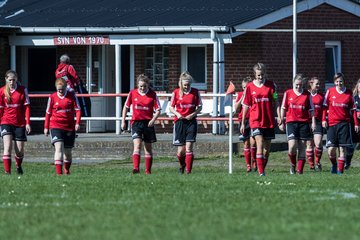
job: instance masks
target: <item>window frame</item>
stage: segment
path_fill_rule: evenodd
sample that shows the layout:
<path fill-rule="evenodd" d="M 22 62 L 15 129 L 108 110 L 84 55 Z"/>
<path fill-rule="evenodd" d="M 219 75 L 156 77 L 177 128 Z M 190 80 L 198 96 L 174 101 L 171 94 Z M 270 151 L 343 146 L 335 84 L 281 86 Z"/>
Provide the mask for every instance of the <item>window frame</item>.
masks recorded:
<path fill-rule="evenodd" d="M 186 71 L 187 71 L 188 61 L 188 48 L 195 47 L 200 47 L 204 48 L 205 51 L 204 56 L 205 54 L 204 61 L 204 67 L 205 65 L 204 74 L 204 82 L 202 83 L 193 83 L 192 86 L 200 90 L 207 90 L 207 67 L 208 69 L 207 62 L 207 45 L 203 44 L 199 45 L 182 45 L 181 48 L 181 72 Z"/>
<path fill-rule="evenodd" d="M 334 68 L 335 66 L 334 72 L 337 73 L 342 72 L 342 62 L 341 60 L 342 56 L 341 54 L 342 50 L 341 45 L 341 41 L 325 41 L 325 51 L 327 48 L 331 48 L 333 50 L 334 64 Z M 332 81 L 327 83 L 328 79 L 325 79 L 325 90 L 335 85 L 334 84 Z"/>

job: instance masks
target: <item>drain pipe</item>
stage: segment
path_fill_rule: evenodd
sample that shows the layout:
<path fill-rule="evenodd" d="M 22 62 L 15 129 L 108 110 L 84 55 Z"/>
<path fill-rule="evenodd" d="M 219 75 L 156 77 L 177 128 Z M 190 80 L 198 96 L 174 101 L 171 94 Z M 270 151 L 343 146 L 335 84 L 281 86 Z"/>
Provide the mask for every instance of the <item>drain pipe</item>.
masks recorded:
<path fill-rule="evenodd" d="M 216 35 L 215 29 L 211 29 L 211 38 L 213 42 L 213 94 L 217 94 L 218 87 L 219 73 L 219 66 L 218 68 L 219 59 L 218 48 L 219 44 L 218 39 Z M 218 97 L 214 95 L 213 100 L 213 108 L 212 117 L 217 117 L 218 109 Z M 212 134 L 217 134 L 218 130 L 217 126 L 218 122 L 217 121 L 213 121 L 212 128 Z"/>

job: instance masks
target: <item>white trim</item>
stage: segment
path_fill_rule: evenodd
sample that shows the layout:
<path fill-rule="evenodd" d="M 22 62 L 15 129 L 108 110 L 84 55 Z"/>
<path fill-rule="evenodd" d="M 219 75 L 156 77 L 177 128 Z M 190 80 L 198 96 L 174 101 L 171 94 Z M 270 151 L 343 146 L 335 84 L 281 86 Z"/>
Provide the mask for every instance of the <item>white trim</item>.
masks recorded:
<path fill-rule="evenodd" d="M 360 17 L 360 5 L 349 1 L 339 0 L 306 0 L 297 3 L 297 14 L 305 11 L 310 10 L 322 4 L 328 4 L 332 6 L 340 9 L 350 13 L 356 16 Z M 250 21 L 234 26 L 235 29 L 257 29 L 275 22 L 291 16 L 293 15 L 293 4 L 287 6 L 268 14 Z M 236 37 L 245 33 L 246 32 L 234 32 L 231 37 Z"/>
<path fill-rule="evenodd" d="M 207 45 L 196 45 L 193 44 L 189 45 L 182 45 L 181 48 L 181 72 L 186 71 L 187 71 L 188 59 L 188 51 L 187 51 L 189 47 L 203 47 L 205 50 L 205 60 L 204 58 L 205 64 L 205 82 L 203 83 L 192 83 L 192 87 L 196 88 L 200 90 L 207 90 Z"/>
<path fill-rule="evenodd" d="M 110 45 L 151 45 L 188 44 L 212 44 L 213 42 L 210 32 L 206 33 L 196 33 L 174 34 L 154 34 L 132 35 L 110 35 Z M 48 35 L 40 36 L 36 35 L 24 36 L 13 36 L 9 36 L 9 45 L 26 46 L 54 46 L 54 35 Z M 225 44 L 232 43 L 231 34 L 221 34 L 220 36 L 223 40 Z"/>

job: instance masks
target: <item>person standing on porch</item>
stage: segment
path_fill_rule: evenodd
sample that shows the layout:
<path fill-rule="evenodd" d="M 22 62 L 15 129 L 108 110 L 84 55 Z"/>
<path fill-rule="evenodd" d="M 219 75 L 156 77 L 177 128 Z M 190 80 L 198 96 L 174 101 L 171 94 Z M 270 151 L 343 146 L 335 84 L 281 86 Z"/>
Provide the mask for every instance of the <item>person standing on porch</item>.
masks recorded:
<path fill-rule="evenodd" d="M 26 133 L 27 134 L 31 133 L 30 120 L 30 102 L 27 89 L 17 83 L 18 79 L 18 76 L 16 72 L 12 70 L 8 70 L 5 75 L 5 86 L 0 89 L 0 108 L 1 130 L 1 136 L 3 139 L 3 162 L 5 174 L 11 174 L 11 158 L 12 148 L 14 147 L 15 152 L 16 170 L 18 174 L 23 174 L 22 163 L 24 155 L 24 146 L 27 139 Z"/>
<path fill-rule="evenodd" d="M 60 78 L 64 78 L 62 79 L 66 80 L 67 86 L 67 88 L 73 91 L 77 88 L 76 87 L 80 85 L 80 80 L 74 67 L 70 63 L 70 58 L 67 54 L 63 54 L 60 58 L 60 62 L 55 72 L 55 77 L 56 79 Z"/>
<path fill-rule="evenodd" d="M 177 152 L 177 156 L 180 166 L 179 173 L 183 174 L 186 170 L 186 174 L 191 174 L 193 163 L 194 158 L 193 149 L 194 142 L 196 142 L 197 130 L 197 119 L 196 121 L 197 114 L 202 110 L 202 101 L 198 89 L 191 87 L 193 80 L 192 76 L 187 71 L 180 74 L 179 83 L 179 87 L 173 91 L 169 111 L 174 114 L 174 128 L 173 145 L 178 147 Z"/>
<path fill-rule="evenodd" d="M 124 130 L 126 126 L 125 118 L 129 109 L 132 108 L 131 129 L 131 134 L 133 141 L 133 146 L 134 146 L 132 158 L 133 162 L 133 168 L 132 173 L 136 174 L 140 173 L 140 154 L 142 142 L 144 142 L 145 162 L 145 174 L 151 174 L 151 170 L 153 159 L 152 143 L 157 141 L 154 124 L 157 118 L 159 117 L 161 109 L 159 100 L 156 93 L 150 87 L 150 80 L 145 74 L 140 74 L 137 78 L 137 88 L 130 91 L 129 93 L 122 112 L 122 119 L 121 128 Z"/>

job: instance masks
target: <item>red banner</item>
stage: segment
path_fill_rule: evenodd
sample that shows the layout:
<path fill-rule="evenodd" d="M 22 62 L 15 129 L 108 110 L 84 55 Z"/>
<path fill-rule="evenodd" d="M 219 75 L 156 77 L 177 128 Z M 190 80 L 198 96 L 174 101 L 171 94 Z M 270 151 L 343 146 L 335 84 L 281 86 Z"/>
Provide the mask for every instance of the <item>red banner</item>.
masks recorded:
<path fill-rule="evenodd" d="M 109 36 L 58 36 L 54 37 L 54 45 L 109 45 L 110 43 Z"/>

